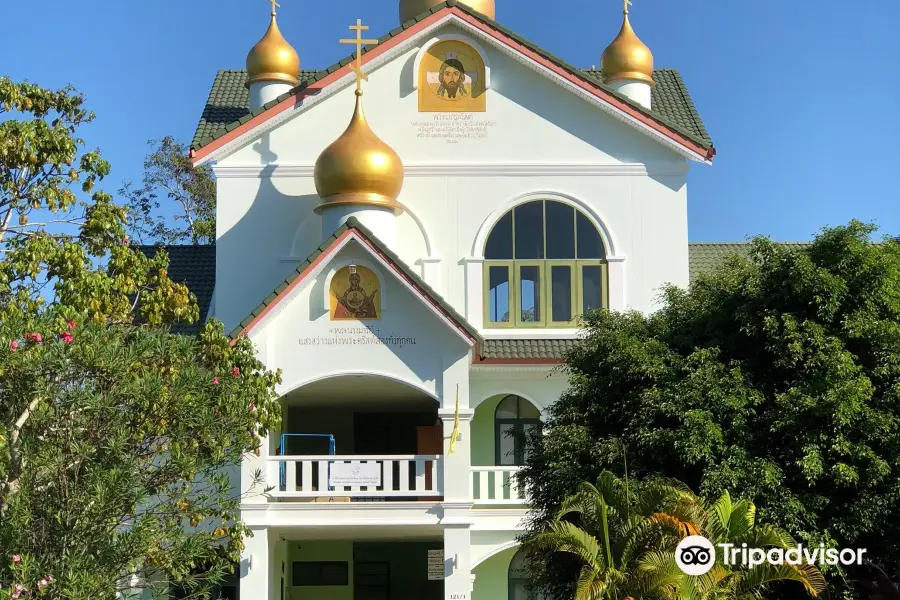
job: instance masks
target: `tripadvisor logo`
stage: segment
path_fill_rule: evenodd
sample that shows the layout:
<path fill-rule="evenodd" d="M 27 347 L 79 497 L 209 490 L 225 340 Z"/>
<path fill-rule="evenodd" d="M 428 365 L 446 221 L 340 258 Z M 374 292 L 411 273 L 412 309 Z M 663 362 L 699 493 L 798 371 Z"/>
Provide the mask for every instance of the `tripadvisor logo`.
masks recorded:
<path fill-rule="evenodd" d="M 862 565 L 866 549 L 843 549 L 825 548 L 824 544 L 814 548 L 806 547 L 801 544 L 791 548 L 751 548 L 744 544 L 740 546 L 728 543 L 718 544 L 722 563 L 727 566 L 743 566 L 751 568 L 764 564 L 781 565 L 785 564 L 796 565 L 804 564 L 835 565 Z M 702 536 L 688 536 L 678 544 L 675 554 L 676 563 L 683 572 L 689 575 L 702 575 L 711 570 L 716 561 L 716 548 L 709 540 Z"/>

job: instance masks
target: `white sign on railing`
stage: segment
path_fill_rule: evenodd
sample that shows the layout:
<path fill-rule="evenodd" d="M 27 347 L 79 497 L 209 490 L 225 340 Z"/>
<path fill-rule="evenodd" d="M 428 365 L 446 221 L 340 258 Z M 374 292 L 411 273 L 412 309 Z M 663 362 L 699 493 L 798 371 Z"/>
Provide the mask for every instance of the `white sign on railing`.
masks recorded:
<path fill-rule="evenodd" d="M 356 463 L 349 463 L 335 462 L 330 465 L 329 482 L 329 486 L 335 487 L 348 486 L 356 486 L 377 487 L 382 485 L 382 465 L 376 462 Z"/>
<path fill-rule="evenodd" d="M 427 572 L 429 581 L 438 580 L 443 580 L 445 572 L 444 551 L 443 549 L 439 549 L 435 550 L 428 550 L 428 567 Z"/>

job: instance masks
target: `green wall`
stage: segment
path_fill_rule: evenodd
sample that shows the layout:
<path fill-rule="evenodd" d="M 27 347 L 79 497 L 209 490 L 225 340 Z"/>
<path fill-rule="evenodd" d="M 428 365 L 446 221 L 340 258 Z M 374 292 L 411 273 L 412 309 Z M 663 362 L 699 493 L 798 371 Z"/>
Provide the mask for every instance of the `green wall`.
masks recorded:
<path fill-rule="evenodd" d="M 494 417 L 497 406 L 506 395 L 496 395 L 485 400 L 476 407 L 474 417 L 470 427 L 471 433 L 471 465 L 476 466 L 495 466 L 495 452 Z"/>
<path fill-rule="evenodd" d="M 293 561 L 348 561 L 348 586 L 342 586 L 290 587 L 290 600 L 354 600 L 354 562 L 388 562 L 390 566 L 390 600 L 443 600 L 444 592 L 443 581 L 428 581 L 427 576 L 427 555 L 429 549 L 441 549 L 443 545 L 442 541 L 426 542 L 354 542 L 353 541 L 287 541 L 286 581 L 290 582 Z"/>
<path fill-rule="evenodd" d="M 390 562 L 390 600 L 444 600 L 444 585 L 442 580 L 427 580 L 427 557 L 429 549 L 443 549 L 443 541 L 428 542 L 362 543 L 355 544 L 354 553 L 356 562 Z"/>
<path fill-rule="evenodd" d="M 290 600 L 353 600 L 353 541 L 338 540 L 340 541 L 288 541 L 286 572 L 286 580 L 290 583 L 292 571 L 292 565 L 294 561 L 348 561 L 348 586 L 290 586 Z"/>
<path fill-rule="evenodd" d="M 510 562 L 520 548 L 514 547 L 503 551 L 489 558 L 474 568 L 475 580 L 472 600 L 508 600 L 509 596 L 508 587 L 508 573 Z"/>

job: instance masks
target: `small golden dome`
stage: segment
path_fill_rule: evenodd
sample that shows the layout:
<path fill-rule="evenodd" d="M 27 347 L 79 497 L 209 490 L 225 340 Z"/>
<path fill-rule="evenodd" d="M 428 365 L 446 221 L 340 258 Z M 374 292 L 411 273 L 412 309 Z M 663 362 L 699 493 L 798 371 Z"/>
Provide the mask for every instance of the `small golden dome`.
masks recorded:
<path fill-rule="evenodd" d="M 601 61 L 601 70 L 604 83 L 608 83 L 615 80 L 633 80 L 646 82 L 653 86 L 653 57 L 649 48 L 637 37 L 630 24 L 626 9 L 622 26 L 618 35 L 602 54 Z"/>
<path fill-rule="evenodd" d="M 396 215 L 403 211 L 397 201 L 402 188 L 404 176 L 403 167 L 400 157 L 393 149 L 377 137 L 368 125 L 363 112 L 361 89 L 357 89 L 355 111 L 345 132 L 319 155 L 314 168 L 314 178 L 317 191 L 323 202 L 314 210 L 318 215 L 328 206 L 347 204 L 378 206 L 392 209 Z"/>
<path fill-rule="evenodd" d="M 441 3 L 444 0 L 400 0 L 399 5 L 400 22 L 404 23 L 429 10 L 436 5 Z M 495 19 L 495 0 L 458 0 L 463 4 L 486 16 L 491 19 Z"/>
<path fill-rule="evenodd" d="M 247 87 L 254 83 L 271 81 L 288 83 L 294 86 L 299 84 L 300 61 L 297 51 L 285 40 L 278 27 L 275 14 L 273 11 L 269 28 L 261 40 L 250 50 L 246 61 L 248 76 Z"/>

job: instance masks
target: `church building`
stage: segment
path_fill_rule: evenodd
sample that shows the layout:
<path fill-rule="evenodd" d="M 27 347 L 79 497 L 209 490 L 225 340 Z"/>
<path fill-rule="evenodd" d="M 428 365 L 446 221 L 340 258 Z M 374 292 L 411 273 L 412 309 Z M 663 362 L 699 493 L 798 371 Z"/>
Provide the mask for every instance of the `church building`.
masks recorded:
<path fill-rule="evenodd" d="M 259 456 L 248 456 L 241 468 L 242 518 L 255 534 L 246 540 L 235 596 L 248 600 L 522 600 L 529 598 L 518 542 L 529 510 L 515 475 L 525 459 L 522 437 L 541 427 L 542 415 L 568 385 L 558 368 L 565 351 L 577 343 L 579 316 L 592 309 L 653 311 L 663 284 L 687 286 L 692 275 L 740 245 L 689 245 L 687 169 L 711 164 L 716 151 L 677 70 L 654 68 L 654 56 L 631 27 L 640 15 L 609 9 L 609 42 L 597 69 L 574 66 L 503 27 L 503 11 L 516 9 L 510 0 L 399 0 L 399 22 L 391 32 L 371 32 L 361 19 L 333 35 L 347 46 L 348 58 L 315 70 L 301 70 L 300 58 L 277 25 L 274 1 L 268 29 L 247 57 L 247 69 L 219 71 L 191 146 L 193 164 L 212 164 L 217 180 L 216 245 L 169 247 L 172 279 L 187 281 L 208 317 L 221 320 L 234 337 L 247 336 L 268 368 L 281 370 L 282 429 L 270 433 Z M 264 483 L 250 490 L 256 471 Z"/>

